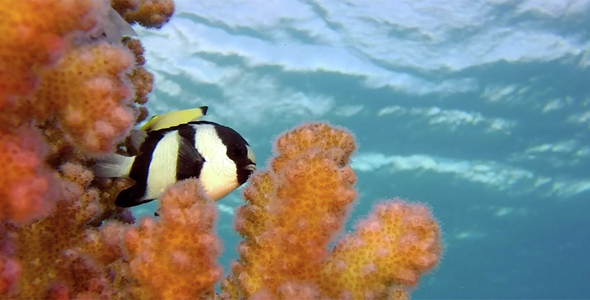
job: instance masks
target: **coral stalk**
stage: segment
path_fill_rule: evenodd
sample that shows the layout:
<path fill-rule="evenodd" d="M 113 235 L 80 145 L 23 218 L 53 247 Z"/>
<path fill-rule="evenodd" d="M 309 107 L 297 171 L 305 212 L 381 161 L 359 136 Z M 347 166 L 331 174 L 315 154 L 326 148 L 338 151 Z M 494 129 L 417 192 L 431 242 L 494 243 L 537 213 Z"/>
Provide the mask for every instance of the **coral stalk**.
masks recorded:
<path fill-rule="evenodd" d="M 418 204 L 407 204 L 398 200 L 386 202 L 376 207 L 375 212 L 357 225 L 357 232 L 338 241 L 338 245 L 330 252 L 329 246 L 343 226 L 356 194 L 353 186 L 357 178 L 347 162 L 355 148 L 353 137 L 345 130 L 322 123 L 311 123 L 299 127 L 279 137 L 275 150 L 276 155 L 269 163 L 272 170 L 256 172 L 243 193 L 248 204 L 239 209 L 235 228 L 246 238 L 239 246 L 240 260 L 232 266 L 232 273 L 222 285 L 227 298 L 286 299 L 297 297 L 340 299 L 405 299 L 408 289 L 416 284 L 419 276 L 437 263 L 441 255 L 440 234 L 438 226 L 426 208 Z"/>
<path fill-rule="evenodd" d="M 151 299 L 193 299 L 208 293 L 213 294 L 212 286 L 221 276 L 221 268 L 215 261 L 220 252 L 220 242 L 214 232 L 214 222 L 217 218 L 217 211 L 214 201 L 208 198 L 197 179 L 193 178 L 179 183 L 168 189 L 161 199 L 160 219 L 157 223 L 151 218 L 142 219 L 140 227 L 128 230 L 125 237 L 125 245 L 129 255 L 131 272 L 144 288 L 144 296 Z"/>
<path fill-rule="evenodd" d="M 151 86 L 152 77 L 145 69 L 135 72 L 138 64 L 143 64 L 141 45 L 136 40 L 132 51 L 122 43 L 115 27 L 114 36 L 106 36 L 106 30 L 122 24 L 110 24 L 113 9 L 109 0 L 0 0 L 0 9 L 3 13 L 0 24 L 0 142 L 0 293 L 3 299 L 129 298 L 129 287 L 136 283 L 124 258 L 122 234 L 133 220 L 128 211 L 116 208 L 113 202 L 117 193 L 125 187 L 125 180 L 95 180 L 93 174 L 85 168 L 94 157 L 117 150 L 138 118 Z M 166 12 L 151 10 L 155 14 L 168 16 L 173 8 L 172 2 L 167 1 Z"/>

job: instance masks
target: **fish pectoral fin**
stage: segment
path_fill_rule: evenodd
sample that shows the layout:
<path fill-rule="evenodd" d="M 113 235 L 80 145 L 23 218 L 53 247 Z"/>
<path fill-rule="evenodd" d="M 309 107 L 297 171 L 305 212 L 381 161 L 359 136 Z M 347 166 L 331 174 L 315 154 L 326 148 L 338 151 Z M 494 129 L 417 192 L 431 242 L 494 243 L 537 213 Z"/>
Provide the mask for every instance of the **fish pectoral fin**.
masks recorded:
<path fill-rule="evenodd" d="M 191 177 L 198 177 L 202 168 L 204 162 L 204 158 L 201 155 L 195 148 L 193 144 L 186 138 L 180 137 L 180 143 L 178 152 L 177 173 L 177 180 L 182 180 Z"/>
<path fill-rule="evenodd" d="M 144 142 L 146 139 L 148 135 L 146 131 L 142 130 L 133 130 L 130 135 L 129 139 L 128 152 L 131 155 L 137 155 L 141 146 Z"/>
<path fill-rule="evenodd" d="M 144 199 L 145 192 L 145 188 L 144 188 L 137 184 L 136 184 L 124 190 L 119 193 L 116 199 L 115 204 L 120 207 L 131 207 L 135 206 L 155 200 L 156 199 Z"/>

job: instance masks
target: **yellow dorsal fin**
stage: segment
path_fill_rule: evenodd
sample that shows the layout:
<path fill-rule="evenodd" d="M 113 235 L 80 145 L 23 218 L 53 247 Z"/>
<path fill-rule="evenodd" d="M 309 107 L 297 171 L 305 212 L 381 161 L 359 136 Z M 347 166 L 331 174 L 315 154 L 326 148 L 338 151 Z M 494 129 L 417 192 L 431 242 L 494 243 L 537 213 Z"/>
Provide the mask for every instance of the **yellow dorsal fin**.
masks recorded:
<path fill-rule="evenodd" d="M 140 128 L 140 130 L 149 131 L 163 129 L 194 121 L 198 120 L 207 113 L 208 107 L 203 105 L 202 107 L 171 112 L 166 113 L 154 116 Z"/>

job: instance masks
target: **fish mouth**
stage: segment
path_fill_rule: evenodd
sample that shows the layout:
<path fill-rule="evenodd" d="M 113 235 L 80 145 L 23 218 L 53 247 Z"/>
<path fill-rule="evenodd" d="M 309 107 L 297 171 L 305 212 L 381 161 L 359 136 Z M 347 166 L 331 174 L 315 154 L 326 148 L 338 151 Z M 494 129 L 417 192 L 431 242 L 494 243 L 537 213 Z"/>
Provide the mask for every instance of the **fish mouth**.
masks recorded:
<path fill-rule="evenodd" d="M 249 171 L 254 172 L 256 169 L 256 164 L 252 163 L 253 164 L 248 164 L 248 165 L 244 167 L 244 169 Z"/>

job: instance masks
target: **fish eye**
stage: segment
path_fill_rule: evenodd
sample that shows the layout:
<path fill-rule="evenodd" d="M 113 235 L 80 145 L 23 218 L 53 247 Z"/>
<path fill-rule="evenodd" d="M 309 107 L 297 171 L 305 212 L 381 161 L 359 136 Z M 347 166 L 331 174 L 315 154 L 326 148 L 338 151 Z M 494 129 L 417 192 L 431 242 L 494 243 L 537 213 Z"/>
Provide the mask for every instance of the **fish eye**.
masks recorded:
<path fill-rule="evenodd" d="M 242 147 L 236 145 L 231 151 L 232 157 L 240 157 L 244 155 L 245 153 L 244 149 L 242 149 Z"/>

